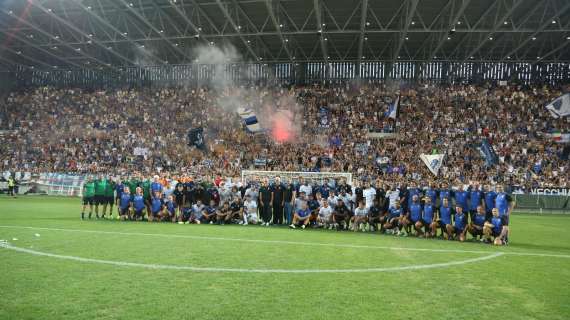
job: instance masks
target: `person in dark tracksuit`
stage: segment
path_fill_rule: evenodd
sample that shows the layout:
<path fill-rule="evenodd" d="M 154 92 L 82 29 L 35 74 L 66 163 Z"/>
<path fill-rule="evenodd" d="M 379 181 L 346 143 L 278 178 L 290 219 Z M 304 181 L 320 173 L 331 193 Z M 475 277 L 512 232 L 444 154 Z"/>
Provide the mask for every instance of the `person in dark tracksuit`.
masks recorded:
<path fill-rule="evenodd" d="M 283 223 L 284 198 L 284 193 L 285 189 L 281 182 L 280 178 L 276 176 L 275 182 L 272 188 L 272 193 L 273 215 L 273 223 L 279 225 Z"/>
<path fill-rule="evenodd" d="M 261 188 L 259 190 L 259 202 L 260 202 L 259 206 L 261 215 L 262 225 L 269 226 L 271 218 L 271 209 L 273 201 L 273 194 L 269 185 L 267 179 L 265 179 L 262 184 Z"/>

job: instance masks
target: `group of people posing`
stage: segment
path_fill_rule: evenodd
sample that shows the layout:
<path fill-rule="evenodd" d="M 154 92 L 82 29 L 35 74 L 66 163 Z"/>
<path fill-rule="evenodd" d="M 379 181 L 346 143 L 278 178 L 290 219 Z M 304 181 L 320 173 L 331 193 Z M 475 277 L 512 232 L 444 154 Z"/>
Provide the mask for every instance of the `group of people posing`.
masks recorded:
<path fill-rule="evenodd" d="M 508 244 L 509 220 L 514 202 L 501 185 L 481 187 L 477 184 L 456 186 L 450 186 L 446 183 L 439 185 L 418 186 L 414 181 L 409 185 L 385 185 L 380 181 L 356 181 L 353 187 L 344 180 L 326 179 L 322 182 L 311 184 L 301 176 L 295 181 L 286 181 L 276 177 L 270 182 L 266 177 L 260 181 L 256 178 L 245 183 L 230 179 L 207 179 L 187 177 L 177 180 L 167 180 L 156 175 L 151 179 L 145 179 L 139 174 L 123 179 L 114 179 L 104 176 L 88 177 L 83 186 L 83 209 L 80 217 L 85 220 L 85 211 L 89 206 L 89 220 L 95 208 L 95 218 L 113 218 L 113 206 L 117 206 L 117 218 L 123 220 L 176 222 L 182 224 L 230 224 L 289 225 L 291 229 L 319 228 L 387 233 L 401 236 L 414 235 L 420 237 L 465 241 L 469 233 L 472 239 L 499 245 Z"/>

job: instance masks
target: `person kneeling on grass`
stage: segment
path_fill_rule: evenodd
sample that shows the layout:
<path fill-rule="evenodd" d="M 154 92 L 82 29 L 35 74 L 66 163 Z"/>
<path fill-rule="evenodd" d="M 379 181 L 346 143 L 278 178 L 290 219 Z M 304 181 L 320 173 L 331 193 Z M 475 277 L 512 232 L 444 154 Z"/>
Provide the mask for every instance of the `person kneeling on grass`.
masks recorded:
<path fill-rule="evenodd" d="M 136 192 L 132 199 L 134 212 L 133 216 L 133 220 L 138 220 L 142 221 L 144 218 L 144 211 L 146 207 L 144 196 L 142 190 L 142 188 L 138 187 L 137 186 L 136 191 Z"/>
<path fill-rule="evenodd" d="M 257 206 L 256 200 L 252 200 L 252 198 L 250 195 L 246 195 L 246 200 L 244 201 L 243 208 L 243 225 L 248 225 L 249 223 L 256 224 L 258 223 Z"/>
<path fill-rule="evenodd" d="M 337 205 L 334 211 L 333 210 L 332 218 L 333 224 L 337 231 L 338 231 L 342 228 L 346 230 L 348 227 L 349 222 L 351 217 L 351 213 L 342 198 L 337 199 Z"/>
<path fill-rule="evenodd" d="M 353 218 L 353 223 L 352 227 L 355 232 L 360 229 L 361 231 L 365 231 L 365 224 L 367 220 L 368 216 L 368 210 L 365 206 L 365 200 L 360 200 L 358 206 L 355 210 L 355 214 Z"/>
<path fill-rule="evenodd" d="M 332 209 L 329 205 L 328 201 L 324 199 L 322 207 L 319 209 L 319 213 L 317 219 L 317 223 L 319 227 L 327 228 L 329 225 L 332 230 L 331 216 L 332 214 Z"/>
<path fill-rule="evenodd" d="M 122 193 L 118 203 L 120 219 L 124 221 L 124 220 L 131 219 L 130 210 L 132 207 L 132 196 L 131 196 L 129 187 L 125 187 Z"/>
<path fill-rule="evenodd" d="M 455 239 L 456 239 L 462 242 L 465 241 L 465 236 L 467 229 L 467 216 L 463 213 L 463 209 L 461 205 L 457 205 L 456 208 L 456 213 L 454 216 L 454 225 L 453 232 Z"/>
<path fill-rule="evenodd" d="M 196 204 L 192 206 L 191 210 L 188 211 L 188 215 L 184 223 L 192 223 L 201 224 L 204 218 L 203 213 L 206 207 L 202 204 L 202 200 L 198 199 Z"/>
<path fill-rule="evenodd" d="M 369 208 L 368 213 L 368 223 L 370 227 L 370 231 L 375 231 L 377 225 L 383 223 L 381 219 L 382 208 L 380 207 L 379 202 L 377 198 L 376 197 L 373 201 L 373 205 Z"/>
<path fill-rule="evenodd" d="M 477 239 L 478 235 L 483 241 L 482 235 L 483 237 L 483 231 L 486 220 L 486 214 L 483 208 L 484 207 L 480 205 L 476 207 L 476 212 L 472 216 L 471 222 L 468 225 L 468 229 L 467 227 L 468 232 L 472 235 L 474 239 Z"/>
<path fill-rule="evenodd" d="M 398 234 L 399 232 L 399 226 L 400 222 L 399 221 L 402 214 L 402 210 L 398 201 L 396 201 L 393 207 L 391 207 L 388 211 L 387 222 L 383 225 L 383 229 L 386 230 L 387 235 L 388 234 Z"/>
<path fill-rule="evenodd" d="M 494 237 L 493 243 L 498 246 L 505 244 L 505 239 L 508 234 L 508 226 L 504 225 L 504 219 L 500 216 L 498 208 L 492 208 L 492 217 L 490 222 L 485 222 L 483 230 L 484 236 L 487 242 L 491 242 L 491 237 Z"/>
<path fill-rule="evenodd" d="M 224 202 L 221 209 L 215 212 L 215 220 L 217 224 L 221 224 L 222 225 L 226 223 L 227 222 L 229 222 L 232 216 L 232 211 L 230 207 L 228 202 Z"/>
<path fill-rule="evenodd" d="M 216 220 L 216 214 L 218 211 L 215 200 L 211 199 L 213 200 L 210 200 L 210 205 L 204 208 L 202 212 L 201 222 L 204 223 L 210 222 L 208 223 L 213 224 Z"/>
<path fill-rule="evenodd" d="M 160 220 L 164 205 L 163 198 L 162 200 L 160 192 L 157 191 L 152 195 L 150 204 L 151 210 L 151 214 L 148 218 L 149 223 L 150 222 L 155 221 L 160 221 Z"/>
<path fill-rule="evenodd" d="M 244 207 L 239 196 L 235 196 L 234 199 L 230 205 L 231 213 L 231 221 L 235 223 L 243 224 Z"/>
<path fill-rule="evenodd" d="M 176 210 L 177 206 L 173 195 L 169 195 L 167 199 L 168 201 L 165 203 L 162 216 L 161 219 L 163 221 L 169 220 L 172 222 L 176 222 Z"/>
<path fill-rule="evenodd" d="M 306 229 L 305 228 L 309 223 L 311 214 L 311 210 L 308 207 L 307 203 L 305 201 L 302 205 L 301 209 L 297 211 L 294 215 L 292 223 L 289 228 L 295 229 L 297 225 L 300 225 L 302 229 Z"/>

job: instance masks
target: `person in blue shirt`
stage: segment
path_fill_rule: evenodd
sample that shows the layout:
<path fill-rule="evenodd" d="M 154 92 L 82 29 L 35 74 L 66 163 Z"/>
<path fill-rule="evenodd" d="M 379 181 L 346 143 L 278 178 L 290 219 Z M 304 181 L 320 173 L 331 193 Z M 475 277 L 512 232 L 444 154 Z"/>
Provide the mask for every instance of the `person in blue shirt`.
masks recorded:
<path fill-rule="evenodd" d="M 421 225 L 422 211 L 422 205 L 419 200 L 419 195 L 415 193 L 412 197 L 412 201 L 409 206 L 409 221 L 406 221 L 406 224 L 409 224 L 414 227 L 416 236 L 420 236 L 423 235 L 422 228 L 421 230 L 422 224 Z"/>
<path fill-rule="evenodd" d="M 162 185 L 159 181 L 159 177 L 160 176 L 156 175 L 153 177 L 153 181 L 150 185 L 151 196 L 152 195 L 153 195 L 157 192 L 159 192 L 161 195 L 163 191 L 163 187 Z"/>
<path fill-rule="evenodd" d="M 420 198 L 421 194 L 421 190 L 418 188 L 416 183 L 415 182 L 411 182 L 409 187 L 407 188 L 408 190 L 408 204 L 407 202 L 408 211 L 409 213 L 411 209 L 410 207 L 411 205 L 414 201 L 414 196 L 417 196 L 418 200 Z"/>
<path fill-rule="evenodd" d="M 475 239 L 478 237 L 482 237 L 483 235 L 483 230 L 486 220 L 487 222 L 486 218 L 485 211 L 482 205 L 479 205 L 476 210 L 476 214 L 471 217 L 471 220 L 468 225 L 468 231 Z"/>
<path fill-rule="evenodd" d="M 463 212 L 463 207 L 457 204 L 456 208 L 456 212 L 454 216 L 454 224 L 453 233 L 456 239 L 460 241 L 461 242 L 465 241 L 465 236 L 468 224 L 467 222 L 468 220 L 467 216 Z"/>
<path fill-rule="evenodd" d="M 388 234 L 399 234 L 400 220 L 403 213 L 403 210 L 402 210 L 399 202 L 395 202 L 394 206 L 389 209 L 388 212 L 387 222 L 384 224 L 383 228 L 386 232 Z"/>
<path fill-rule="evenodd" d="M 218 211 L 218 209 L 216 205 L 216 201 L 213 199 L 210 200 L 210 205 L 204 208 L 203 212 L 202 213 L 201 222 L 205 223 L 206 222 L 210 222 L 208 223 L 213 224 L 216 219 L 216 215 Z"/>
<path fill-rule="evenodd" d="M 119 215 L 121 220 L 125 220 L 133 218 L 131 217 L 130 211 L 132 207 L 132 196 L 131 196 L 129 187 L 125 187 L 118 202 L 117 207 L 119 211 Z"/>
<path fill-rule="evenodd" d="M 443 236 L 446 240 L 451 238 L 453 230 L 452 223 L 452 215 L 455 213 L 451 206 L 448 198 L 442 198 L 442 204 L 439 209 L 436 221 L 437 221 L 440 228 Z"/>
<path fill-rule="evenodd" d="M 424 197 L 424 204 L 422 212 L 422 217 L 419 223 L 419 228 L 424 227 L 424 234 L 426 238 L 430 237 L 434 237 L 436 233 L 437 224 L 435 222 L 435 217 L 436 209 L 432 202 L 432 198 L 428 196 Z"/>
<path fill-rule="evenodd" d="M 487 221 L 490 221 L 492 217 L 492 209 L 495 208 L 495 201 L 497 194 L 489 185 L 486 185 L 484 189 L 485 192 L 484 195 L 485 210 L 486 216 Z"/>
<path fill-rule="evenodd" d="M 174 195 L 170 194 L 167 199 L 168 201 L 165 202 L 163 213 L 163 218 L 171 220 L 172 222 L 176 222 L 176 218 L 177 204 L 176 206 Z"/>
<path fill-rule="evenodd" d="M 425 196 L 430 198 L 430 201 L 433 206 L 435 206 L 437 201 L 438 193 L 438 192 L 434 187 L 433 183 L 430 182 L 428 187 L 425 191 Z"/>
<path fill-rule="evenodd" d="M 463 189 L 461 185 L 456 191 L 454 191 L 455 206 L 461 206 L 464 213 L 467 213 L 469 209 L 468 203 L 468 199 L 469 193 Z"/>
<path fill-rule="evenodd" d="M 438 192 L 440 201 L 438 205 L 440 207 L 441 207 L 443 203 L 443 199 L 446 198 L 447 198 L 449 202 L 451 200 L 453 195 L 453 191 L 451 190 L 450 189 L 448 184 L 444 182 L 444 183 L 441 184 L 440 189 Z"/>
<path fill-rule="evenodd" d="M 492 216 L 491 220 L 485 223 L 483 232 L 485 237 L 488 242 L 492 242 L 491 241 L 491 237 L 495 237 L 493 238 L 492 243 L 499 246 L 506 244 L 505 240 L 508 234 L 508 226 L 503 225 L 503 220 L 500 216 L 498 208 L 493 208 L 492 212 Z"/>
<path fill-rule="evenodd" d="M 143 220 L 144 216 L 144 210 L 146 207 L 145 201 L 142 188 L 137 186 L 135 195 L 132 198 L 133 207 L 134 211 L 134 220 Z"/>
<path fill-rule="evenodd" d="M 148 218 L 149 222 L 152 221 L 160 221 L 164 203 L 162 198 L 161 195 L 160 191 L 156 191 L 152 194 L 151 203 L 151 214 Z"/>
<path fill-rule="evenodd" d="M 479 185 L 476 183 L 472 185 L 469 191 L 469 216 L 472 220 L 474 216 L 477 212 L 477 208 L 481 205 L 483 204 L 483 193 L 480 189 Z"/>
<path fill-rule="evenodd" d="M 502 220 L 502 226 L 508 227 L 509 225 L 510 215 L 514 206 L 514 202 L 511 196 L 504 191 L 504 187 L 501 185 L 497 185 L 497 195 L 495 199 L 495 206 L 498 211 L 499 216 Z M 508 228 L 506 228 L 507 232 L 503 240 L 505 244 L 508 244 Z"/>
<path fill-rule="evenodd" d="M 293 217 L 293 219 L 292 223 L 289 227 L 293 229 L 295 229 L 297 225 L 300 225 L 302 229 L 305 229 L 306 227 L 309 223 L 311 214 L 311 210 L 308 207 L 307 203 L 303 202 L 301 206 L 301 209 L 296 211 Z"/>

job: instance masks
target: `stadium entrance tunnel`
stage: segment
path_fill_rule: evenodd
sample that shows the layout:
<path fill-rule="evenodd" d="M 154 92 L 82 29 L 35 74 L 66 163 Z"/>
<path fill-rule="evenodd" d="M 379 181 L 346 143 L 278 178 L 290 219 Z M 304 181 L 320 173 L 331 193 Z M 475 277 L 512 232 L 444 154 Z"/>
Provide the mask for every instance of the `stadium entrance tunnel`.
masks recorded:
<path fill-rule="evenodd" d="M 137 233 L 55 228 L 14 227 L 0 226 L 1 249 L 20 254 L 27 254 L 42 258 L 63 260 L 73 263 L 113 265 L 122 268 L 141 268 L 163 270 L 180 270 L 200 272 L 284 273 L 347 273 L 370 272 L 392 272 L 450 267 L 483 262 L 502 256 L 504 252 L 435 249 L 423 248 L 401 248 L 360 245 L 347 245 L 345 237 L 339 236 L 337 243 L 309 243 L 290 241 L 212 237 L 202 236 L 153 233 Z M 258 228 L 251 228 L 252 233 Z"/>

